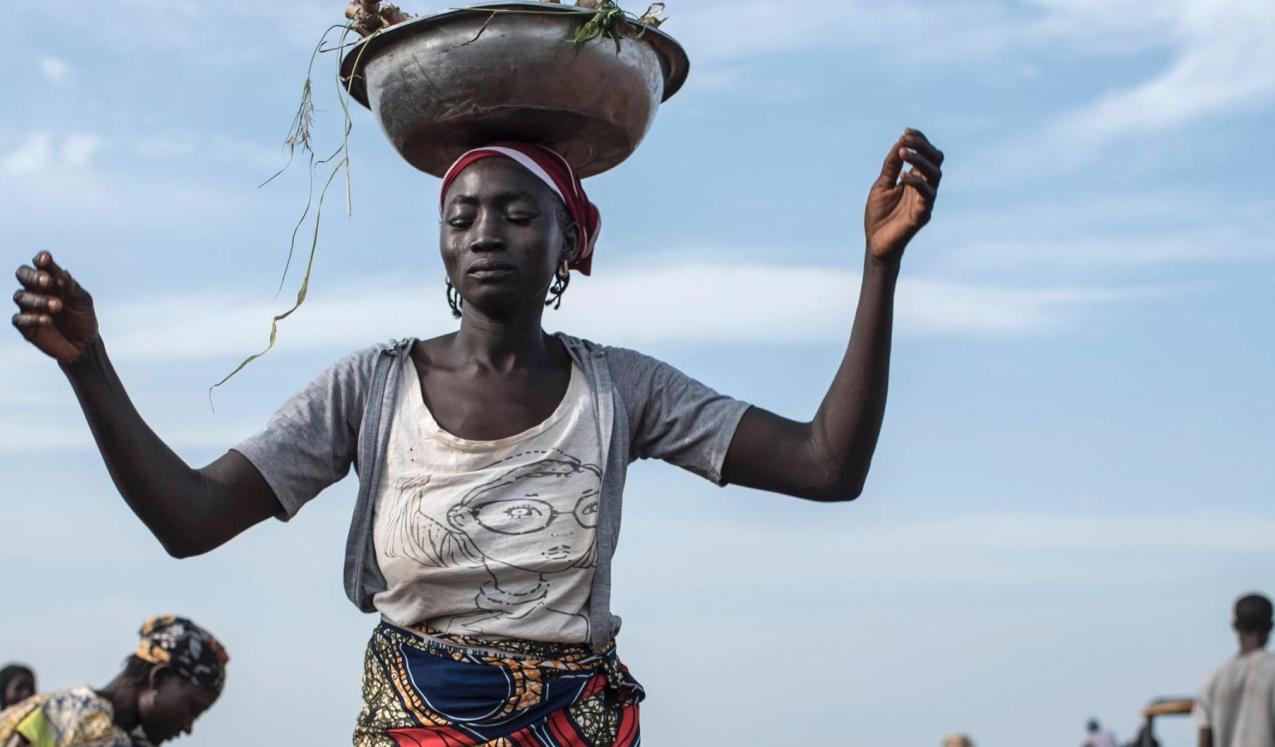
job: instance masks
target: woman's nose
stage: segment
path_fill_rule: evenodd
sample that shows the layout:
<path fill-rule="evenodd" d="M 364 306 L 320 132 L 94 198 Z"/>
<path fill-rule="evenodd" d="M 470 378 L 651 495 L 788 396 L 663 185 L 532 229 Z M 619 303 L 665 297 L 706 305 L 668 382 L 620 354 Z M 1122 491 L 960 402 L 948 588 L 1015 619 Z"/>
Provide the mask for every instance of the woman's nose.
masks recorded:
<path fill-rule="evenodd" d="M 498 216 L 491 211 L 485 211 L 478 216 L 474 226 L 470 246 L 472 251 L 490 251 L 504 248 L 505 244 L 503 233 L 502 224 Z"/>

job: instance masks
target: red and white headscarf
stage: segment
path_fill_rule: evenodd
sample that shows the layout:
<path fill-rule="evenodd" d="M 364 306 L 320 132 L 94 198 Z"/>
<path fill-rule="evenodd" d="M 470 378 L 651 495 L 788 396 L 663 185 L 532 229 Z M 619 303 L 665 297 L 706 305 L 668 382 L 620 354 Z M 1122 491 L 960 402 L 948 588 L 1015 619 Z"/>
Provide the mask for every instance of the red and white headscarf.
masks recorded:
<path fill-rule="evenodd" d="M 579 228 L 579 242 L 575 256 L 568 266 L 587 276 L 591 270 L 591 261 L 595 243 L 601 227 L 601 220 L 598 208 L 590 202 L 580 179 L 573 168 L 563 156 L 544 146 L 524 143 L 502 142 L 468 151 L 460 156 L 444 175 L 440 196 L 440 212 L 448 189 L 465 168 L 485 158 L 499 157 L 507 158 L 517 163 L 552 189 L 563 202 L 571 219 Z"/>

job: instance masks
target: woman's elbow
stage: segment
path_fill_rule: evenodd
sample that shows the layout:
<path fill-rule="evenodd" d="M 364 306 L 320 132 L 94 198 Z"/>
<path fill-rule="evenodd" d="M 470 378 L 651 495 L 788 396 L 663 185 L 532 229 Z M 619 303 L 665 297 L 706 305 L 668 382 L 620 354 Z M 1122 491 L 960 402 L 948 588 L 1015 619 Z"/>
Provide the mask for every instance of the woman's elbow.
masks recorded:
<path fill-rule="evenodd" d="M 185 559 L 202 555 L 217 547 L 217 543 L 211 541 L 206 535 L 202 536 L 197 533 L 173 531 L 166 531 L 152 530 L 155 536 L 168 555 L 175 559 Z"/>
<path fill-rule="evenodd" d="M 199 549 L 195 544 L 182 540 L 178 540 L 173 538 L 159 537 L 159 541 L 166 552 L 171 558 L 178 559 L 185 559 L 197 556 L 207 551 Z"/>
<path fill-rule="evenodd" d="M 858 484 L 821 489 L 815 494 L 810 497 L 814 500 L 823 503 L 847 503 L 856 500 L 861 496 L 863 488 L 862 484 Z"/>
<path fill-rule="evenodd" d="M 820 503 L 844 503 L 853 501 L 860 497 L 863 491 L 866 476 L 831 475 L 808 487 L 800 497 Z"/>

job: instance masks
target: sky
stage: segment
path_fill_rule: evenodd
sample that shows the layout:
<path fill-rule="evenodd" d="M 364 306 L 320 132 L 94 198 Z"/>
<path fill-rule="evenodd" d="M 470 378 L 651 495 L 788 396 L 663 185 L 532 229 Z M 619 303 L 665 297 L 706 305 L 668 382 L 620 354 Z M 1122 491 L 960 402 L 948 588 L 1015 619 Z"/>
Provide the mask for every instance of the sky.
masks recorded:
<path fill-rule="evenodd" d="M 774 0 L 673 0 L 664 28 L 688 49 L 692 71 L 632 159 L 586 184 L 606 219 L 591 278 L 577 278 L 545 326 L 659 356 L 718 389 L 793 418 L 811 418 L 844 351 L 857 294 L 863 201 L 885 155 L 905 125 L 923 130 L 948 156 L 935 218 L 906 252 L 900 288 L 889 409 L 866 492 L 853 504 L 819 505 L 706 482 L 662 463 L 631 468 L 612 604 L 624 620 L 619 652 L 648 690 L 642 724 L 649 744 L 937 744 L 946 733 L 968 731 L 981 747 L 1078 744 L 1091 715 L 1132 739 L 1140 708 L 1155 695 L 1188 694 L 1234 649 L 1228 605 L 1248 590 L 1275 592 L 1275 399 L 1270 384 L 1275 366 L 1275 192 L 1268 135 L 1275 123 L 1275 6 L 1267 0 L 987 0 L 787 3 Z M 452 330 L 436 246 L 436 181 L 398 159 L 366 110 L 353 111 L 350 216 L 338 191 L 325 210 L 309 302 L 281 327 L 278 347 L 208 398 L 208 387 L 266 341 L 270 316 L 286 307 L 301 278 L 294 268 L 279 288 L 290 234 L 307 198 L 303 166 L 258 189 L 286 160 L 284 143 L 315 40 L 341 17 L 341 1 L 100 2 L 10 7 L 0 83 L 0 251 L 12 268 L 47 248 L 94 294 L 108 351 L 147 422 L 192 465 L 204 465 L 262 425 L 273 409 L 335 359 L 378 340 Z M 171 560 L 118 498 L 59 369 L 12 333 L 0 337 L 0 567 L 0 659 L 31 662 L 44 689 L 110 680 L 147 615 L 177 611 L 222 637 L 232 657 L 226 694 L 180 744 L 346 743 L 357 711 L 363 646 L 376 621 L 348 604 L 341 589 L 342 549 L 356 485 L 333 486 L 289 523 L 268 522 L 199 559 Z M 320 148 L 339 142 L 333 54 L 320 55 L 315 84 Z M 1195 743 L 1182 718 L 1161 732 L 1166 747 Z M 404 0 L 413 14 L 449 7 L 438 0 Z"/>

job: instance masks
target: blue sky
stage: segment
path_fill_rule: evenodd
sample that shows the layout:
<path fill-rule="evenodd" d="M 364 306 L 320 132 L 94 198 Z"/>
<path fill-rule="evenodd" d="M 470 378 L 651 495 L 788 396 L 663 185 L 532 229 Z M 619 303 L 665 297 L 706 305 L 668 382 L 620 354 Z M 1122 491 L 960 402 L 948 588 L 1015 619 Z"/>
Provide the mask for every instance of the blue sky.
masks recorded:
<path fill-rule="evenodd" d="M 1267 134 L 1275 120 L 1275 7 L 1264 0 L 1064 0 L 791 4 L 760 0 L 676 0 L 665 28 L 689 49 L 689 85 L 664 108 L 637 155 L 588 184 L 606 219 L 592 278 L 576 280 L 547 325 L 662 357 L 722 390 L 795 418 L 812 415 L 844 348 L 857 290 L 863 198 L 890 144 L 905 125 L 923 129 L 948 155 L 935 219 L 908 251 L 901 285 L 890 410 L 866 494 L 855 504 L 822 507 L 736 488 L 721 490 L 661 464 L 636 464 L 630 478 L 614 605 L 625 621 L 620 650 L 650 692 L 642 720 L 651 744 L 936 744 L 945 733 L 968 730 L 981 745 L 1075 745 L 1090 714 L 1131 738 L 1140 706 L 1154 695 L 1189 692 L 1231 648 L 1227 606 L 1240 592 L 1275 588 L 1273 348 L 1275 199 Z M 192 464 L 209 461 L 264 422 L 271 410 L 333 359 L 376 340 L 450 330 L 435 240 L 437 182 L 400 162 L 365 111 L 354 112 L 352 218 L 331 203 L 308 304 L 282 328 L 279 348 L 206 400 L 206 388 L 260 345 L 298 276 L 272 301 L 306 185 L 303 169 L 256 189 L 284 160 L 281 146 L 315 37 L 341 14 L 341 2 L 111 0 L 48 11 L 37 4 L 12 8 L 0 92 L 0 245 L 13 266 L 48 248 L 96 295 L 105 342 L 143 415 Z M 374 622 L 347 604 L 340 588 L 341 549 L 355 486 L 335 486 L 291 523 L 263 525 L 203 559 L 170 561 L 116 496 L 61 374 L 12 334 L 0 343 L 0 466 L 4 474 L 0 657 L 34 663 L 46 688 L 108 680 L 147 614 L 177 610 L 223 637 L 234 658 L 225 699 L 199 723 L 190 744 L 263 744 L 284 733 L 319 743 L 344 744 L 356 713 L 363 644 Z M 330 76 L 318 81 L 320 144 L 333 145 L 339 126 Z M 417 14 L 448 6 L 434 0 L 402 4 Z M 1165 745 L 1193 744 L 1180 722 Z"/>

